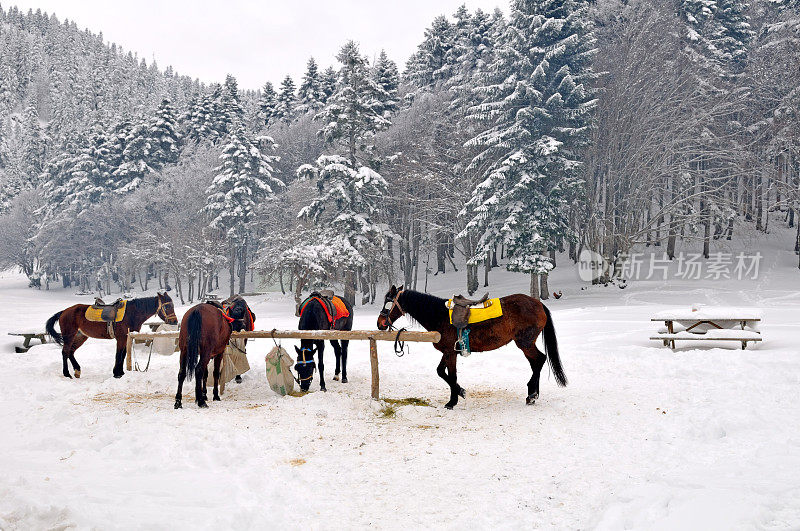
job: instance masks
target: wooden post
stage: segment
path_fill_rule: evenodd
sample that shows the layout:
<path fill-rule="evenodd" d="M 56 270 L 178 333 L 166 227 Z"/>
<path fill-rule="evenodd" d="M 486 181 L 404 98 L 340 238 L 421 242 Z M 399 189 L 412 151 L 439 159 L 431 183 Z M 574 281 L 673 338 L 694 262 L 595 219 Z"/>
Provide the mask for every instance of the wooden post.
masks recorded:
<path fill-rule="evenodd" d="M 377 347 L 377 343 L 374 338 L 370 338 L 370 353 L 371 375 L 372 382 L 371 385 L 371 395 L 373 399 L 378 400 L 380 396 L 379 370 Z"/>
<path fill-rule="evenodd" d="M 132 371 L 132 343 L 133 339 L 129 331 L 127 338 L 126 345 L 126 367 L 127 371 Z"/>

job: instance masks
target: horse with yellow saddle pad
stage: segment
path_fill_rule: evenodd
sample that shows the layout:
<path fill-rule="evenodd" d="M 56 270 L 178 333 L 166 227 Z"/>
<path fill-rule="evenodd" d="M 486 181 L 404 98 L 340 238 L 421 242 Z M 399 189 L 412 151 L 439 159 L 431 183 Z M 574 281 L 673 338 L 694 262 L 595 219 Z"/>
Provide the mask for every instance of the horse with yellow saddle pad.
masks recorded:
<path fill-rule="evenodd" d="M 57 343 L 62 345 L 63 376 L 71 378 L 67 363 L 71 362 L 76 379 L 80 377 L 80 367 L 74 356 L 75 352 L 89 337 L 101 339 L 115 339 L 117 343 L 115 362 L 113 373 L 114 377 L 119 378 L 124 374 L 123 365 L 129 331 L 139 331 L 146 320 L 156 314 L 168 324 L 178 324 L 173 302 L 167 293 L 158 293 L 157 296 L 126 300 L 119 300 L 109 305 L 99 304 L 103 301 L 96 300 L 94 305 L 76 304 L 52 316 L 46 323 L 46 330 Z M 61 334 L 54 329 L 55 321 L 59 322 Z"/>

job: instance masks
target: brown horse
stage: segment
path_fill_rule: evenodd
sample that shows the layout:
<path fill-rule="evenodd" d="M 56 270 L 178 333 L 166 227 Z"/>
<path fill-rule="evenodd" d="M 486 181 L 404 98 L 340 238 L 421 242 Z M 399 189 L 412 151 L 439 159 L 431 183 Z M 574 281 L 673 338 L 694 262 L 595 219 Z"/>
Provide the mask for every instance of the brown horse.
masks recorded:
<path fill-rule="evenodd" d="M 213 401 L 220 401 L 218 386 L 223 353 L 228 345 L 232 331 L 248 330 L 253 331 L 255 316 L 243 298 L 235 296 L 225 300 L 222 304 L 210 303 L 202 303 L 194 306 L 187 311 L 182 320 L 179 337 L 180 363 L 178 378 L 178 386 L 174 406 L 175 410 L 182 407 L 182 388 L 184 380 L 188 376 L 190 381 L 195 376 L 195 401 L 200 408 L 208 407 L 206 382 L 209 360 L 214 359 L 214 376 Z"/>
<path fill-rule="evenodd" d="M 568 385 L 559 356 L 556 335 L 549 310 L 538 300 L 524 294 L 516 294 L 500 298 L 503 315 L 484 322 L 470 324 L 469 342 L 470 350 L 479 352 L 498 349 L 513 340 L 522 351 L 529 362 L 533 374 L 527 385 L 526 404 L 533 404 L 539 396 L 539 384 L 540 372 L 548 356 L 557 384 L 562 387 Z M 457 330 L 450 322 L 449 312 L 444 299 L 423 293 L 392 286 L 385 296 L 384 307 L 378 318 L 377 325 L 382 331 L 390 328 L 397 319 L 407 314 L 429 331 L 438 331 L 441 335 L 440 341 L 433 346 L 443 354 L 436 373 L 449 384 L 451 391 L 451 396 L 445 407 L 451 409 L 457 404 L 459 396 L 466 397 L 465 390 L 458 385 L 456 367 L 458 353 L 455 348 Z M 535 341 L 542 332 L 546 355 L 537 349 Z"/>
<path fill-rule="evenodd" d="M 75 352 L 88 338 L 109 339 L 116 339 L 117 345 L 113 374 L 116 379 L 123 376 L 123 361 L 125 356 L 128 331 L 139 332 L 144 322 L 156 314 L 168 324 L 177 324 L 173 301 L 166 293 L 159 293 L 154 297 L 132 299 L 127 302 L 124 318 L 113 325 L 114 336 L 109 335 L 107 323 L 88 321 L 85 316 L 86 310 L 90 306 L 85 304 L 76 304 L 52 316 L 46 323 L 46 330 L 57 343 L 62 345 L 63 376 L 71 378 L 66 361 L 71 361 L 76 378 L 80 378 L 81 370 L 74 356 Z M 54 325 L 58 319 L 61 333 L 55 332 Z"/>

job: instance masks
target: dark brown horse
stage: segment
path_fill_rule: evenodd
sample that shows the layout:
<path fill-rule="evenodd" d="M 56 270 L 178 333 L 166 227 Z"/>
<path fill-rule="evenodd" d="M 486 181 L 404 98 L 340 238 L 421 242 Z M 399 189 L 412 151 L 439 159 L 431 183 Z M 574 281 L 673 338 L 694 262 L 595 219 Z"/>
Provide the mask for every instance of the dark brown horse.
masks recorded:
<path fill-rule="evenodd" d="M 225 300 L 222 304 L 210 303 L 202 303 L 194 306 L 187 311 L 182 320 L 179 337 L 180 359 L 180 367 L 178 377 L 178 386 L 174 406 L 175 410 L 182 407 L 182 387 L 185 378 L 195 378 L 195 401 L 200 408 L 208 407 L 206 386 L 209 360 L 214 359 L 213 382 L 213 401 L 220 401 L 218 387 L 223 353 L 228 345 L 232 332 L 244 330 L 253 331 L 255 316 L 243 298 L 235 296 Z"/>
<path fill-rule="evenodd" d="M 548 356 L 557 384 L 563 387 L 567 384 L 559 356 L 556 335 L 549 310 L 538 300 L 524 294 L 516 294 L 500 298 L 503 315 L 480 323 L 470 323 L 469 343 L 471 351 L 488 351 L 498 349 L 513 340 L 528 360 L 533 373 L 527 385 L 526 404 L 533 404 L 539 396 L 540 372 Z M 456 367 L 458 354 L 455 348 L 457 330 L 450 322 L 449 312 L 444 299 L 424 293 L 392 287 L 385 296 L 384 307 L 378 318 L 377 325 L 382 331 L 390 328 L 397 319 L 407 314 L 429 331 L 438 331 L 441 335 L 440 341 L 433 346 L 443 354 L 436 373 L 449 384 L 451 391 L 451 396 L 445 407 L 451 409 L 457 404 L 459 396 L 466 397 L 465 390 L 458 385 Z M 535 342 L 541 332 L 543 336 L 546 355 L 537 349 Z"/>
<path fill-rule="evenodd" d="M 88 304 L 76 304 L 52 316 L 46 323 L 46 330 L 57 343 L 62 345 L 63 373 L 65 377 L 72 378 L 68 369 L 67 360 L 71 362 L 76 378 L 80 377 L 82 371 L 74 356 L 75 352 L 88 338 L 109 339 L 116 339 L 117 345 L 113 374 L 116 379 L 124 375 L 123 365 L 126 349 L 126 344 L 129 331 L 139 332 L 144 322 L 156 314 L 168 324 L 177 324 L 173 301 L 166 293 L 158 293 L 158 296 L 128 300 L 126 307 L 124 318 L 113 325 L 114 336 L 109 335 L 107 323 L 88 321 L 85 316 Z M 58 319 L 61 332 L 60 334 L 53 328 Z"/>

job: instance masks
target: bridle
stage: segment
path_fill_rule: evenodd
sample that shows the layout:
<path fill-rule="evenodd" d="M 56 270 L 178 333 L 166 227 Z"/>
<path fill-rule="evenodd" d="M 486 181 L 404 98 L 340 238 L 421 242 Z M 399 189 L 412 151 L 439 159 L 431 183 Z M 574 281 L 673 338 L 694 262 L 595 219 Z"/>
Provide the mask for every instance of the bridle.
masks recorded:
<path fill-rule="evenodd" d="M 392 330 L 394 321 L 390 316 L 395 307 L 400 311 L 400 315 L 398 318 L 406 314 L 399 302 L 399 296 L 404 290 L 404 288 L 399 290 L 392 301 L 391 307 L 388 303 L 385 304 L 383 309 L 381 310 L 380 315 L 384 315 L 386 320 L 388 324 L 388 328 Z"/>
<path fill-rule="evenodd" d="M 157 301 L 159 301 L 156 313 L 161 316 L 164 321 L 167 322 L 173 319 L 177 322 L 177 317 L 174 311 L 174 303 L 171 301 L 165 303 L 160 296 Z"/>
<path fill-rule="evenodd" d="M 302 356 L 302 360 L 298 358 L 296 362 L 296 366 L 301 365 L 314 364 L 312 371 L 306 378 L 294 378 L 299 383 L 303 381 L 310 380 L 313 378 L 314 370 L 316 366 L 313 357 L 313 349 L 309 348 L 300 348 L 300 355 Z M 306 351 L 311 353 L 311 360 L 307 359 Z M 299 377 L 299 371 L 297 376 Z"/>

